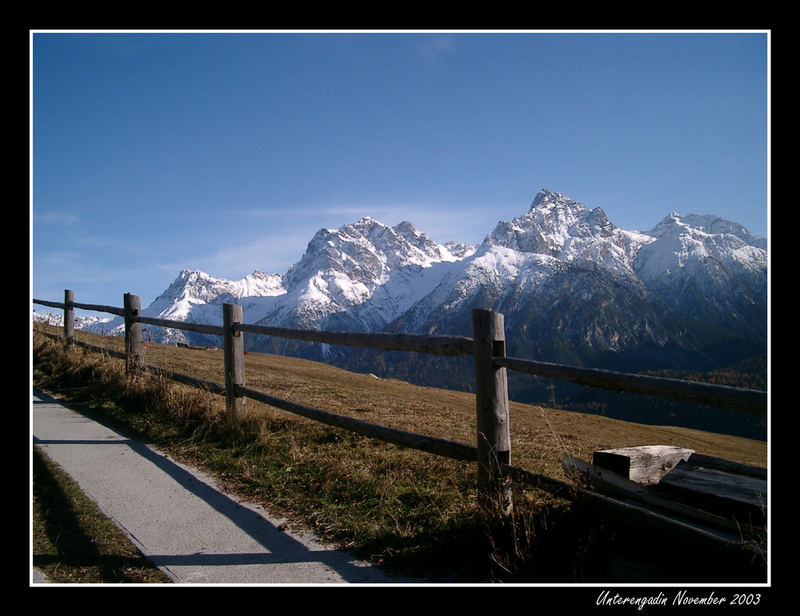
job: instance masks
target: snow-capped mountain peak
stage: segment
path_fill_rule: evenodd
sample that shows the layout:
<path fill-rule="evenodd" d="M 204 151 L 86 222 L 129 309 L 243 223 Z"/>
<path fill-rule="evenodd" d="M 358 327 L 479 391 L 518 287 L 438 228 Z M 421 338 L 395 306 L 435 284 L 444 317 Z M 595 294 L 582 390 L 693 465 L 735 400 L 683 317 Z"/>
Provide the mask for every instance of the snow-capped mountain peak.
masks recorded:
<path fill-rule="evenodd" d="M 353 223 L 345 225 L 338 230 L 322 229 L 315 234 L 301 260 L 290 268 L 285 277 L 286 289 L 292 290 L 318 275 L 343 274 L 353 280 L 370 287 L 385 283 L 391 274 L 409 266 L 427 267 L 442 261 L 457 261 L 467 253 L 463 249 L 459 251 L 457 246 L 439 244 L 417 229 L 409 222 L 402 222 L 393 227 L 384 224 L 370 217 L 365 217 Z"/>
<path fill-rule="evenodd" d="M 282 284 L 283 275 L 277 274 L 266 274 L 257 270 L 241 279 L 234 281 L 214 277 L 198 269 L 186 269 L 181 270 L 173 282 L 150 304 L 142 310 L 142 316 L 178 321 L 184 321 L 209 324 L 221 324 L 221 305 L 226 302 L 235 301 L 253 304 L 262 299 L 275 297 L 287 293 Z M 163 343 L 186 342 L 192 337 L 180 330 L 149 326 L 148 339 L 155 339 Z M 86 330 L 117 335 L 123 335 L 123 318 L 117 317 L 112 320 L 101 323 L 87 323 Z"/>
<path fill-rule="evenodd" d="M 727 220 L 715 215 L 682 214 L 674 210 L 647 233 L 655 237 L 663 237 L 667 235 L 689 235 L 698 237 L 704 234 L 711 236 L 734 236 L 745 244 L 765 250 L 767 249 L 767 238 L 759 238 L 748 231 L 744 226 L 739 223 Z"/>
<path fill-rule="evenodd" d="M 427 289 L 434 274 L 426 272 L 438 264 L 457 262 L 475 251 L 462 245 L 437 243 L 406 220 L 392 227 L 368 216 L 335 230 L 323 228 L 314 235 L 301 259 L 289 269 L 284 279 L 287 296 L 276 302 L 263 320 L 305 327 L 319 324 L 320 320 L 347 313 L 351 320 L 345 325 L 359 329 L 370 329 L 384 325 L 417 299 L 421 289 Z M 368 302 L 372 308 L 371 315 L 359 308 Z"/>
<path fill-rule="evenodd" d="M 602 209 L 598 207 L 591 210 L 579 202 L 562 194 L 543 189 L 536 196 L 528 212 L 510 221 L 500 221 L 484 241 L 483 247 L 501 246 L 521 252 L 550 256 L 562 261 L 592 267 L 600 266 L 625 277 L 633 277 L 632 264 L 639 247 L 653 240 L 650 236 L 621 229 L 611 223 Z"/>
<path fill-rule="evenodd" d="M 265 274 L 257 270 L 240 280 L 232 281 L 214 277 L 198 269 L 184 269 L 163 293 L 143 312 L 148 316 L 178 320 L 186 320 L 194 307 L 212 303 L 224 296 L 236 299 L 247 297 L 260 297 L 280 295 L 286 292 L 282 285 L 282 276 L 278 274 Z"/>
<path fill-rule="evenodd" d="M 737 274 L 763 275 L 765 284 L 767 263 L 766 240 L 754 236 L 740 224 L 712 215 L 683 214 L 672 212 L 646 233 L 654 239 L 637 253 L 634 266 L 638 276 L 646 281 L 664 280 L 668 277 L 673 277 L 682 270 L 687 271 L 715 264 Z"/>
<path fill-rule="evenodd" d="M 550 209 L 554 208 L 569 209 L 576 209 L 580 211 L 588 209 L 580 203 L 569 197 L 561 193 L 550 190 L 544 187 L 537 193 L 532 202 L 530 210 L 539 209 Z"/>

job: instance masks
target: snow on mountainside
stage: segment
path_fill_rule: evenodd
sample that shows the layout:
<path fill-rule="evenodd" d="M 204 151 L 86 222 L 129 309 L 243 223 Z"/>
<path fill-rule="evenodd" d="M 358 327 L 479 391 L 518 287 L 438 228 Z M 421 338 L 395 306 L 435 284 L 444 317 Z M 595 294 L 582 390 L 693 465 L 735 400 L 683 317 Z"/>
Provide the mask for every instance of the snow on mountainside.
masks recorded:
<path fill-rule="evenodd" d="M 252 317 L 256 306 L 261 299 L 274 297 L 284 294 L 283 277 L 278 274 L 266 274 L 257 270 L 240 280 L 232 281 L 215 278 L 201 271 L 187 269 L 182 271 L 173 283 L 149 306 L 142 311 L 144 315 L 173 320 L 219 325 L 222 320 L 222 304 L 228 302 L 240 303 L 249 306 L 248 314 Z M 150 327 L 151 336 L 157 340 L 172 342 L 192 342 L 192 335 L 183 331 Z"/>
<path fill-rule="evenodd" d="M 106 325 L 112 321 L 112 317 L 84 316 L 76 316 L 74 320 L 74 327 L 77 329 L 88 329 L 93 328 L 99 330 L 109 327 Z M 45 313 L 41 313 L 34 310 L 32 316 L 33 322 L 41 322 L 57 326 L 63 326 L 64 318 L 63 311 L 54 313 L 51 310 Z"/>
<path fill-rule="evenodd" d="M 217 303 L 221 297 L 234 299 L 280 295 L 285 292 L 280 274 L 268 275 L 257 270 L 239 281 L 230 281 L 212 277 L 202 271 L 184 269 L 173 283 L 146 309 L 145 314 L 153 313 L 161 318 L 184 321 L 191 316 L 197 307 L 212 303 Z"/>
<path fill-rule="evenodd" d="M 527 213 L 509 222 L 501 221 L 485 240 L 484 244 L 502 246 L 524 253 L 548 255 L 565 262 L 600 268 L 628 277 L 632 275 L 632 263 L 639 249 L 654 239 L 648 235 L 620 229 L 611 223 L 601 208 L 589 209 L 564 195 L 543 189 L 537 195 Z"/>
<path fill-rule="evenodd" d="M 357 331 L 382 330 L 470 334 L 470 311 L 477 306 L 505 313 L 507 330 L 514 331 L 523 357 L 535 349 L 539 359 L 584 363 L 644 353 L 656 363 L 679 364 L 687 353 L 710 358 L 708 348 L 747 338 L 755 348 L 766 340 L 766 288 L 767 256 L 765 240 L 753 236 L 740 225 L 714 216 L 670 214 L 649 231 L 630 231 L 614 226 L 601 208 L 590 209 L 563 194 L 544 189 L 538 193 L 526 213 L 510 221 L 500 221 L 479 247 L 437 243 L 406 221 L 392 227 L 367 217 L 337 229 L 322 229 L 314 235 L 301 259 L 282 275 L 257 272 L 235 283 L 187 269 L 142 313 L 162 318 L 220 324 L 222 303 L 233 301 L 242 305 L 246 322 L 279 326 Z M 185 341 L 190 332 L 157 332 L 163 341 Z"/>
<path fill-rule="evenodd" d="M 443 269 L 471 254 L 473 249 L 462 244 L 439 245 L 406 221 L 391 227 L 367 217 L 336 230 L 322 229 L 311 240 L 301 260 L 289 269 L 284 279 L 287 294 L 277 300 L 261 320 L 266 323 L 294 327 L 322 327 L 327 324 L 339 329 L 374 330 L 382 327 L 420 299 L 441 276 Z M 369 309 L 361 308 L 369 303 Z"/>
<path fill-rule="evenodd" d="M 652 292 L 661 298 L 672 308 L 684 316 L 716 323 L 750 336 L 762 337 L 766 335 L 766 312 L 768 257 L 765 247 L 766 241 L 753 236 L 740 225 L 714 216 L 683 215 L 673 212 L 647 233 L 655 239 L 640 249 L 633 264 L 637 275 Z"/>
<path fill-rule="evenodd" d="M 445 269 L 474 253 L 474 247 L 456 243 L 438 244 L 406 222 L 391 227 L 367 217 L 336 230 L 322 229 L 312 238 L 302 258 L 283 275 L 268 275 L 258 271 L 238 281 L 219 279 L 198 270 L 183 270 L 171 285 L 141 313 L 146 316 L 208 324 L 221 324 L 221 305 L 233 301 L 242 305 L 245 322 L 290 327 L 328 327 L 369 331 L 381 328 L 411 306 L 438 283 Z M 171 330 L 150 326 L 147 333 L 159 342 L 211 342 L 205 336 L 179 330 Z M 121 335 L 122 322 L 118 318 L 110 325 Z"/>
<path fill-rule="evenodd" d="M 678 224 L 664 220 L 651 231 L 637 232 L 621 230 L 610 223 L 601 209 L 590 210 L 564 195 L 542 190 L 527 213 L 509 222 L 500 222 L 471 257 L 456 264 L 428 294 L 387 327 L 396 332 L 471 335 L 471 311 L 478 307 L 504 313 L 508 355 L 544 361 L 636 373 L 668 369 L 711 371 L 766 354 L 767 324 L 766 274 L 768 262 L 763 240 L 753 237 L 740 226 L 711 216 L 671 215 Z M 439 387 L 470 388 L 470 363 L 439 362 L 434 358 L 409 359 L 397 356 L 383 362 L 374 352 L 360 351 L 341 361 L 344 367 Z M 518 401 L 542 401 L 544 382 L 511 373 L 513 396 Z M 726 417 L 722 424 L 749 434 L 760 434 L 761 427 L 740 427 L 737 418 Z M 569 397 L 597 395 L 567 389 Z M 623 413 L 616 398 L 609 413 Z M 655 421 L 666 421 L 661 414 L 652 416 Z"/>
<path fill-rule="evenodd" d="M 672 215 L 650 231 L 638 232 L 616 228 L 599 207 L 592 210 L 561 194 L 543 189 L 536 197 L 527 213 L 509 222 L 501 221 L 474 253 L 446 275 L 438 286 L 391 325 L 392 330 L 405 332 L 471 335 L 471 309 L 479 307 L 504 313 L 510 354 L 541 360 L 630 371 L 667 368 L 710 369 L 766 351 L 766 289 L 767 255 L 762 242 L 738 225 L 712 216 Z"/>
<path fill-rule="evenodd" d="M 199 270 L 183 269 L 167 289 L 142 311 L 143 316 L 172 320 L 216 325 L 221 323 L 222 304 L 228 302 L 246 303 L 253 298 L 263 298 L 272 297 L 285 293 L 282 283 L 282 276 L 278 274 L 266 274 L 257 270 L 240 280 L 230 281 L 213 277 Z M 193 341 L 193 333 L 175 329 L 169 329 L 153 326 L 146 326 L 145 338 L 164 343 L 187 343 Z M 120 316 L 103 324 L 92 324 L 81 328 L 95 332 L 103 331 L 114 335 L 123 335 L 123 321 Z"/>
<path fill-rule="evenodd" d="M 641 248 L 636 256 L 636 272 L 643 280 L 654 280 L 684 270 L 704 261 L 711 259 L 743 275 L 753 274 L 757 276 L 766 272 L 767 262 L 766 241 L 753 236 L 740 225 L 712 216 L 683 215 L 673 212 L 647 233 L 652 239 L 648 246 Z"/>

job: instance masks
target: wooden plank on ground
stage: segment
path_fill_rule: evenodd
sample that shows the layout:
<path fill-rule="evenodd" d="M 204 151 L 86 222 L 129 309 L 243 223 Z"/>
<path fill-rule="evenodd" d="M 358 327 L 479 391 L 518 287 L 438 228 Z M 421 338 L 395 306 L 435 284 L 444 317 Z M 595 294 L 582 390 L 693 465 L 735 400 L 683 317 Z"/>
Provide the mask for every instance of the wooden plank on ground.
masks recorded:
<path fill-rule="evenodd" d="M 662 478 L 657 487 L 658 491 L 672 496 L 694 506 L 723 515 L 730 516 L 743 523 L 761 525 L 766 524 L 767 500 L 767 484 L 766 480 L 703 467 L 681 462 L 669 473 Z"/>
<path fill-rule="evenodd" d="M 684 520 L 694 520 L 702 525 L 714 527 L 736 536 L 740 535 L 740 526 L 733 521 L 724 517 L 684 503 L 668 495 L 654 491 L 651 487 L 642 485 L 610 471 L 565 454 L 562 458 L 562 465 L 568 476 L 574 477 L 581 483 L 587 484 L 592 488 L 598 491 L 635 500 L 646 506 L 678 515 Z"/>
<path fill-rule="evenodd" d="M 735 474 L 761 479 L 765 481 L 768 479 L 767 469 L 765 468 L 745 464 L 716 457 L 694 453 L 687 461 L 689 465 L 729 472 Z"/>

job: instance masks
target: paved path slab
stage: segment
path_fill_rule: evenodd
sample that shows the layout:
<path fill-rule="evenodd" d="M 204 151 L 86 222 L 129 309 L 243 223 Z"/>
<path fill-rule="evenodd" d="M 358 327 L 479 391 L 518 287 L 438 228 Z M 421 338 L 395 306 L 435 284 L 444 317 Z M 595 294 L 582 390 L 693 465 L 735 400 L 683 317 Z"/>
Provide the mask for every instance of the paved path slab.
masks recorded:
<path fill-rule="evenodd" d="M 383 584 L 414 583 L 410 580 L 389 577 L 380 570 L 318 541 L 313 535 L 279 530 L 284 520 L 272 517 L 261 507 L 224 493 L 210 476 L 175 460 L 151 447 L 130 439 L 72 410 L 45 394 L 33 391 L 32 426 L 34 443 L 67 473 L 107 516 L 126 532 L 142 553 L 178 584 L 327 584 L 332 583 Z"/>

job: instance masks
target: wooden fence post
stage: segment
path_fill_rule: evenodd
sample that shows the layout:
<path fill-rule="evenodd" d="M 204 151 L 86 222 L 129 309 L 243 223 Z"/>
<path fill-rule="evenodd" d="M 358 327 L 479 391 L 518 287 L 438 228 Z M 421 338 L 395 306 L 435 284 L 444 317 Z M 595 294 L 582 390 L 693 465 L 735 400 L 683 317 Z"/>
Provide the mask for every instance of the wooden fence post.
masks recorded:
<path fill-rule="evenodd" d="M 125 340 L 125 350 L 126 374 L 131 377 L 138 372 L 142 345 L 141 333 L 142 327 L 141 323 L 133 321 L 131 317 L 140 316 L 141 306 L 139 297 L 127 292 L 124 296 Z"/>
<path fill-rule="evenodd" d="M 63 320 L 65 344 L 65 349 L 68 351 L 72 349 L 74 345 L 74 308 L 73 304 L 74 300 L 74 292 L 71 290 L 65 290 L 64 303 L 64 316 Z"/>
<path fill-rule="evenodd" d="M 493 366 L 493 358 L 506 356 L 504 318 L 502 314 L 486 310 L 476 309 L 473 313 L 473 323 L 475 358 L 478 468 L 478 492 L 479 502 L 484 509 L 497 511 L 502 515 L 509 515 L 514 507 L 510 481 L 502 475 L 500 464 L 510 464 L 510 435 L 508 390 L 506 369 Z"/>
<path fill-rule="evenodd" d="M 245 397 L 236 391 L 236 387 L 245 385 L 244 349 L 242 332 L 234 329 L 234 324 L 242 323 L 243 311 L 241 305 L 226 303 L 223 306 L 223 325 L 224 333 L 223 340 L 226 398 L 228 419 L 232 420 L 242 416 L 245 409 Z"/>

